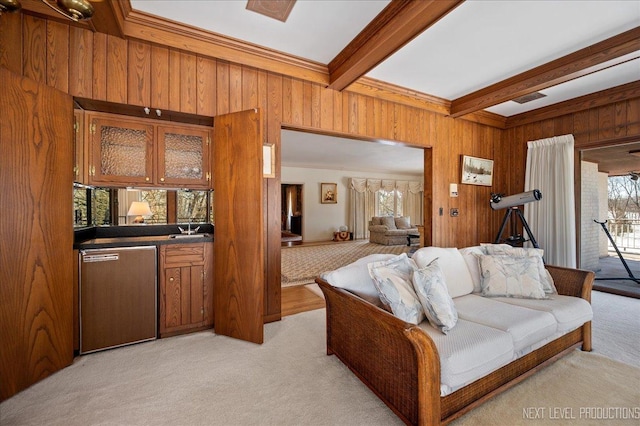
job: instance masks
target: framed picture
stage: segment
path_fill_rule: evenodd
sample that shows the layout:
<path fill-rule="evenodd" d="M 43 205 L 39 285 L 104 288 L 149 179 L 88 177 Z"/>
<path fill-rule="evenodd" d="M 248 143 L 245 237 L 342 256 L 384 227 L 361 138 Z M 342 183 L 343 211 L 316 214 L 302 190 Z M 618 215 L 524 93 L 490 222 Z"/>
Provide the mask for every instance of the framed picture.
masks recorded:
<path fill-rule="evenodd" d="M 462 174 L 461 183 L 464 184 L 480 185 L 485 186 L 492 186 L 493 168 L 493 160 L 478 158 L 464 155 L 462 163 Z"/>
<path fill-rule="evenodd" d="M 263 178 L 275 178 L 275 144 L 263 144 Z"/>
<path fill-rule="evenodd" d="M 333 204 L 337 203 L 337 183 L 321 183 L 321 204 Z"/>

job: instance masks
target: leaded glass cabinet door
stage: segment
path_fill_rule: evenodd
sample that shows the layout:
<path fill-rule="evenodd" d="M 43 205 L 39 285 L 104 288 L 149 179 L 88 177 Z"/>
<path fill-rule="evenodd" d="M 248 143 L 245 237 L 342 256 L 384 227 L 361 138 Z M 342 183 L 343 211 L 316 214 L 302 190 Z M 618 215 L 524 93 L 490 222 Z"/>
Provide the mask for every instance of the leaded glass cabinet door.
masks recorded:
<path fill-rule="evenodd" d="M 89 180 L 95 184 L 108 184 L 119 183 L 131 185 L 150 185 L 154 184 L 153 165 L 153 125 L 144 123 L 139 120 L 132 120 L 122 116 L 111 116 L 92 115 L 90 119 L 91 155 L 92 162 L 89 166 Z"/>
<path fill-rule="evenodd" d="M 208 188 L 210 180 L 209 157 L 210 130 L 193 127 L 171 125 L 173 126 L 158 126 L 158 166 L 157 175 L 159 185 L 186 185 L 190 188 Z"/>

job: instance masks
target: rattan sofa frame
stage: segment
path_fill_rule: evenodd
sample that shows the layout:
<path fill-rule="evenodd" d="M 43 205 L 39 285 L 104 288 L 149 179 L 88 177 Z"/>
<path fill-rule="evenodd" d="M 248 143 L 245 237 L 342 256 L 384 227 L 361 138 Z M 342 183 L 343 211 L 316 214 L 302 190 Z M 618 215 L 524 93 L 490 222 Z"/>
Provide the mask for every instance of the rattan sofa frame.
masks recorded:
<path fill-rule="evenodd" d="M 531 375 L 540 368 L 581 346 L 583 351 L 591 351 L 591 321 L 581 327 L 514 361 L 470 384 L 444 397 L 440 397 L 440 362 L 436 346 L 430 337 L 418 326 L 402 321 L 386 311 L 345 290 L 332 286 L 320 278 L 316 279 L 326 298 L 327 354 L 336 356 L 397 415 L 407 424 L 424 425 L 446 424 Z M 546 266 L 553 278 L 559 294 L 580 297 L 590 302 L 594 276 L 593 272 L 552 266 Z"/>

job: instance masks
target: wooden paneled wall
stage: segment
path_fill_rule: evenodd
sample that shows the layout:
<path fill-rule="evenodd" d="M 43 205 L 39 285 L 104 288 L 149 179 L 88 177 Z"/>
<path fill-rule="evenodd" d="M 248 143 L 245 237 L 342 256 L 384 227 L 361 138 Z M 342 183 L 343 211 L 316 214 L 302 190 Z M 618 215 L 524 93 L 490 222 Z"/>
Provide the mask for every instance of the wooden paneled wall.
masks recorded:
<path fill-rule="evenodd" d="M 4 15 L 0 18 L 0 65 L 71 94 L 80 97 L 211 116 L 258 107 L 263 109 L 266 140 L 280 149 L 281 126 L 357 137 L 393 140 L 414 146 L 432 149 L 433 177 L 425 179 L 432 192 L 432 244 L 447 247 L 462 247 L 493 240 L 503 215 L 488 208 L 491 191 L 510 193 L 511 181 L 520 177 L 511 175 L 512 160 L 520 161 L 522 155 L 501 141 L 503 130 L 463 120 L 448 118 L 440 114 L 379 97 L 374 93 L 368 96 L 347 91 L 337 92 L 317 84 L 257 69 L 141 41 L 122 39 L 23 14 Z M 266 243 L 267 295 L 265 302 L 266 320 L 278 319 L 280 310 L 280 162 L 277 154 L 276 179 L 265 179 L 264 188 Z M 449 198 L 449 183 L 460 183 L 461 158 L 463 154 L 494 159 L 494 188 L 459 184 L 459 197 Z M 449 210 L 454 207 L 460 210 L 459 217 L 450 217 Z"/>
<path fill-rule="evenodd" d="M 504 151 L 501 156 L 506 159 L 510 158 L 509 177 L 509 193 L 517 193 L 524 190 L 524 169 L 526 161 L 527 142 L 550 137 L 570 134 L 574 134 L 576 151 L 618 144 L 625 141 L 629 142 L 634 138 L 640 139 L 640 97 L 628 100 L 621 101 L 598 107 L 590 108 L 581 111 L 506 129 L 503 133 L 503 142 L 501 146 Z"/>

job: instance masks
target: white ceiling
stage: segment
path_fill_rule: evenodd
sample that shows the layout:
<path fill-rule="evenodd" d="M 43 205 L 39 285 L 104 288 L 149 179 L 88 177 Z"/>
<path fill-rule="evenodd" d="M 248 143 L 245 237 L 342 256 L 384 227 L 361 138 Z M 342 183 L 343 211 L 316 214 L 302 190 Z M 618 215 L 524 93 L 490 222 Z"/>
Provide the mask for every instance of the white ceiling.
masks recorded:
<path fill-rule="evenodd" d="M 390 174 L 409 175 L 422 175 L 424 167 L 424 149 L 407 147 L 397 143 L 362 141 L 288 130 L 282 130 L 281 138 L 282 146 L 281 161 L 283 166 L 291 167 L 312 168 L 369 172 L 378 172 L 383 171 Z"/>
<path fill-rule="evenodd" d="M 632 0 L 548 0 L 467 0 L 435 24 L 369 72 L 366 76 L 433 96 L 452 100 L 636 27 L 640 25 L 640 1 Z M 247 0 L 183 0 L 179 2 L 162 0 L 131 0 L 131 6 L 135 9 L 326 65 L 388 4 L 389 0 L 297 0 L 285 23 L 245 9 Z M 630 82 L 640 80 L 640 59 L 636 59 L 541 91 L 548 96 L 522 105 L 510 101 L 486 109 L 506 117 Z M 291 161 L 301 161 L 298 152 Z M 306 146 L 305 150 L 312 152 L 314 146 Z M 636 51 L 629 59 L 640 56 Z M 324 152 L 313 152 L 319 158 Z M 284 146 L 283 154 L 290 150 Z"/>

